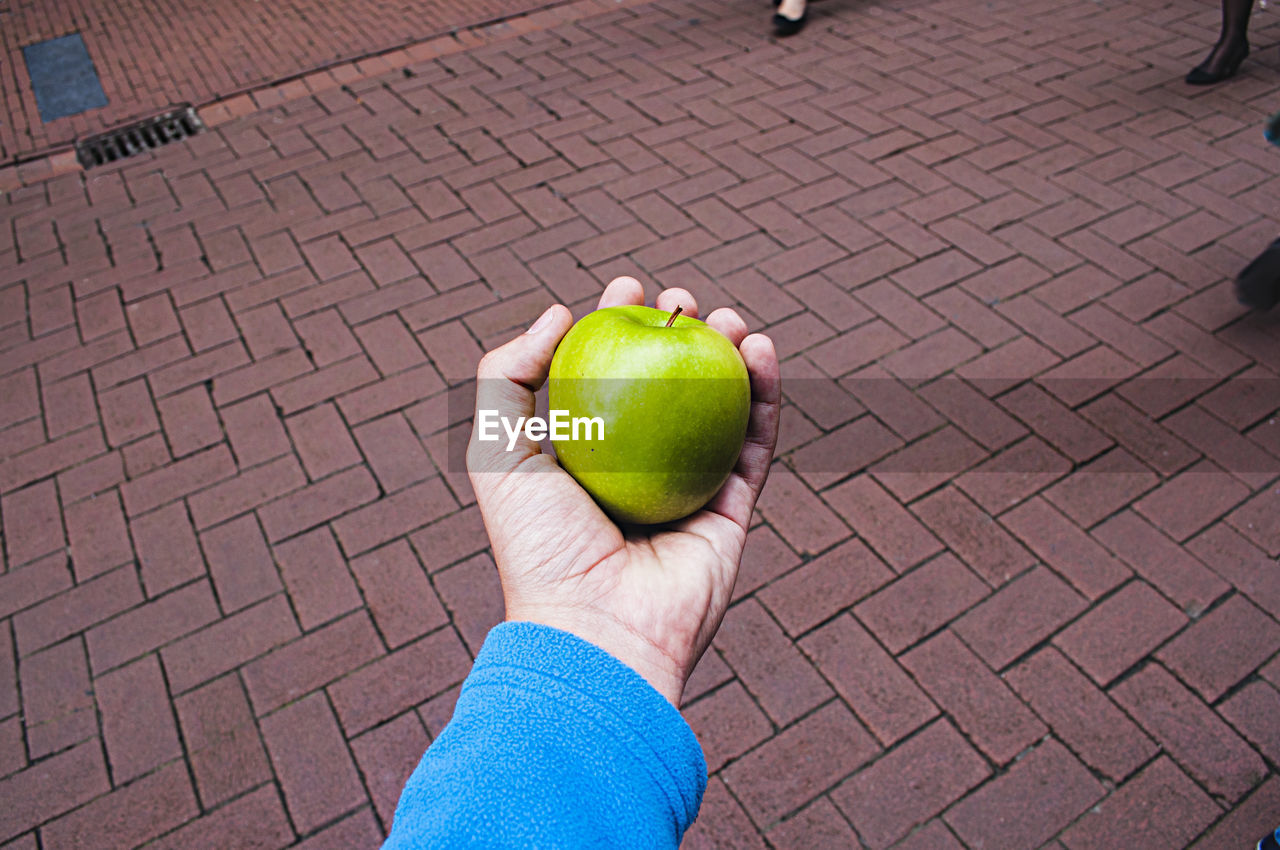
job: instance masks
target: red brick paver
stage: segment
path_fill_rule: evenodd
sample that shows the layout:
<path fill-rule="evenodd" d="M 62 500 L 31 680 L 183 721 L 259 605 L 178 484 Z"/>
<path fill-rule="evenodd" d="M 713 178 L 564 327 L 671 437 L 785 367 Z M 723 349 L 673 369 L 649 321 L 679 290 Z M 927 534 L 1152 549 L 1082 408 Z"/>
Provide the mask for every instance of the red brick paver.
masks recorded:
<path fill-rule="evenodd" d="M 1259 51 L 1229 85 L 1192 91 L 1179 78 L 1215 35 L 1217 11 L 1206 4 L 899 2 L 814 5 L 805 34 L 781 43 L 767 39 L 767 9 L 721 0 L 641 4 L 572 6 L 519 32 L 492 29 L 437 56 L 407 54 L 351 66 L 338 87 L 285 87 L 221 112 L 211 132 L 119 165 L 32 183 L 0 200 L 0 840 L 16 847 L 373 847 L 388 827 L 402 780 L 447 721 L 473 655 L 503 607 L 478 510 L 454 451 L 466 428 L 466 383 L 483 351 L 519 331 L 557 299 L 583 313 L 614 274 L 692 290 L 706 307 L 729 303 L 779 344 L 787 392 L 780 449 L 723 628 L 688 686 L 684 710 L 707 752 L 712 779 L 687 848 L 1238 847 L 1279 823 L 1280 391 L 1280 323 L 1235 306 L 1228 279 L 1279 230 L 1273 162 L 1259 129 L 1280 88 L 1274 62 Z M 1253 38 L 1265 45 L 1276 27 L 1262 15 Z"/>

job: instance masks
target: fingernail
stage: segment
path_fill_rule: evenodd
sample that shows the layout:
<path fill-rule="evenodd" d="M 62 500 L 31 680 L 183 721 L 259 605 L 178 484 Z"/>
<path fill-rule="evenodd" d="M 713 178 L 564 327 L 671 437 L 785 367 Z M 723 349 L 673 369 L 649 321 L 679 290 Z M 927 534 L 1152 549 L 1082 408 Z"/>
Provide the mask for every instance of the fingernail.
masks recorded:
<path fill-rule="evenodd" d="M 548 308 L 525 333 L 530 334 L 534 334 L 550 323 L 552 316 L 553 308 Z"/>

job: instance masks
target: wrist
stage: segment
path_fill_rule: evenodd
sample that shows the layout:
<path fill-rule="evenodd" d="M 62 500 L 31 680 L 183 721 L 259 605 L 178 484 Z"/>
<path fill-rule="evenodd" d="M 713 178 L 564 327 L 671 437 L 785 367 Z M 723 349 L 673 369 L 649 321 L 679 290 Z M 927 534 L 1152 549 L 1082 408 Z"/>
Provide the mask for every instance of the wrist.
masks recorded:
<path fill-rule="evenodd" d="M 529 622 L 547 626 L 567 632 L 590 643 L 629 667 L 678 709 L 686 677 L 681 665 L 646 638 L 636 634 L 606 614 L 545 606 L 509 605 L 506 618 L 508 622 Z"/>

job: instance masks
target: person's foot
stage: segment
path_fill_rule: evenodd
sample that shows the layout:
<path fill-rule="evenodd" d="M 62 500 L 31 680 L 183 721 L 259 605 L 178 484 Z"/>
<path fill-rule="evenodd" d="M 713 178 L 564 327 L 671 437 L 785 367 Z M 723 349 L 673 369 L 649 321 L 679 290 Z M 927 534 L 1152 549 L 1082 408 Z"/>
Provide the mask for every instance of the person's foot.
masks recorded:
<path fill-rule="evenodd" d="M 1218 42 L 1205 60 L 1188 73 L 1184 81 L 1191 85 L 1209 85 L 1229 79 L 1236 74 L 1241 64 L 1249 53 L 1249 46 L 1246 40 L 1242 38 L 1237 40 L 1223 40 Z"/>
<path fill-rule="evenodd" d="M 806 0 L 775 0 L 774 4 L 776 11 L 772 20 L 776 36 L 783 37 L 793 35 L 799 32 L 807 21 Z"/>
<path fill-rule="evenodd" d="M 1280 850 L 1280 828 L 1277 828 L 1273 833 L 1262 838 L 1258 843 L 1255 850 Z"/>
<path fill-rule="evenodd" d="M 1277 239 L 1243 269 L 1237 277 L 1235 284 L 1235 295 L 1242 305 L 1259 310 L 1268 310 L 1280 302 L 1280 239 Z M 1268 846 L 1280 850 L 1280 846 L 1273 844 Z"/>

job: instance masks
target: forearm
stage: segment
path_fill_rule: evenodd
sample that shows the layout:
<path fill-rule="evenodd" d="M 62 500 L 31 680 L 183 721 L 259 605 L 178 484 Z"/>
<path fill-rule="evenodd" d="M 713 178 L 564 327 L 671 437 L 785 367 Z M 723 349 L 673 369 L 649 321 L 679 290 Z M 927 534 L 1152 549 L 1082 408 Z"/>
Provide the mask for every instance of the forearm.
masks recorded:
<path fill-rule="evenodd" d="M 706 782 L 706 766 L 696 739 L 675 708 L 632 670 L 599 649 L 568 633 L 528 623 L 505 623 L 492 630 L 462 691 L 452 721 L 425 755 L 404 789 L 386 848 L 441 847 L 675 847 L 695 817 Z"/>

